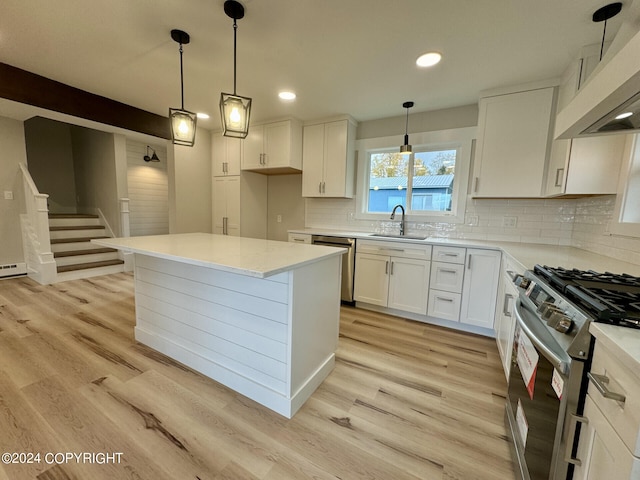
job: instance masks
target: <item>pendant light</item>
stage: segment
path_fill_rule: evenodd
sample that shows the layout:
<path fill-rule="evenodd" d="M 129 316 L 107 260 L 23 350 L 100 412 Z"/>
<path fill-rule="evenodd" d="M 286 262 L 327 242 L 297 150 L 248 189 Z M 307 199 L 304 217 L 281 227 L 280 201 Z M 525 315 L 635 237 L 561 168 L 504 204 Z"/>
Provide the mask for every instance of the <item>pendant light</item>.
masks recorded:
<path fill-rule="evenodd" d="M 408 101 L 403 103 L 403 108 L 407 108 L 406 118 L 406 122 L 404 140 L 404 144 L 400 148 L 400 155 L 410 155 L 412 152 L 412 147 L 409 143 L 408 130 L 408 123 L 409 109 L 414 106 L 414 102 Z"/>
<path fill-rule="evenodd" d="M 180 45 L 179 49 L 180 57 L 180 72 L 181 94 L 181 109 L 169 108 L 169 114 L 173 144 L 193 147 L 195 140 L 197 115 L 184 109 L 183 65 L 182 57 L 183 55 L 183 44 L 188 44 L 190 41 L 190 36 L 185 32 L 174 28 L 171 32 L 171 38 Z"/>
<path fill-rule="evenodd" d="M 592 21 L 596 23 L 604 22 L 603 27 L 603 34 L 601 44 L 600 55 L 599 59 L 602 60 L 605 40 L 607 20 L 611 19 L 615 16 L 621 11 L 622 7 L 622 2 L 615 2 L 602 7 L 595 11 L 592 17 Z"/>
<path fill-rule="evenodd" d="M 233 94 L 221 93 L 220 102 L 220 108 L 223 132 L 223 136 L 239 138 L 246 138 L 249 127 L 250 112 L 252 99 L 247 97 L 240 96 L 236 94 L 236 46 L 237 20 L 244 18 L 244 7 L 238 2 L 234 0 L 226 0 L 224 4 L 224 10 L 227 16 L 233 19 L 234 39 L 233 64 L 234 75 L 233 88 Z"/>

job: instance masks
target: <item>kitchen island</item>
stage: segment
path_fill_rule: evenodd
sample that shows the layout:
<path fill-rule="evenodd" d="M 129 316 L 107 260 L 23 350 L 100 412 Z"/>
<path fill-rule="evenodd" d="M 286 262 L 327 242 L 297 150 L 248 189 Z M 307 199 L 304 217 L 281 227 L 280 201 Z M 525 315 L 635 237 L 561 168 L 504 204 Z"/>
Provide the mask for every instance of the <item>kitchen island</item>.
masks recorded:
<path fill-rule="evenodd" d="M 220 235 L 195 233 L 122 238 L 94 239 L 93 243 L 134 253 L 134 265 L 136 320 L 135 339 L 173 358 L 290 419 L 330 372 L 334 366 L 339 324 L 341 260 L 344 249 Z"/>

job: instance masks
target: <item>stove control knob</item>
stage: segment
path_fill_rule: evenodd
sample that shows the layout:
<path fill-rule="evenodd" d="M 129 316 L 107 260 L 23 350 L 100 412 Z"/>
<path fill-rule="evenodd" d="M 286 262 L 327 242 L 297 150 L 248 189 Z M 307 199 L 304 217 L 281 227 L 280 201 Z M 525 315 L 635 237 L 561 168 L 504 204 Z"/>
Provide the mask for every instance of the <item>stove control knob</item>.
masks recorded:
<path fill-rule="evenodd" d="M 557 324 L 554 327 L 556 330 L 562 333 L 569 334 L 574 324 L 574 322 L 566 316 L 563 315 L 563 317 L 559 319 Z"/>

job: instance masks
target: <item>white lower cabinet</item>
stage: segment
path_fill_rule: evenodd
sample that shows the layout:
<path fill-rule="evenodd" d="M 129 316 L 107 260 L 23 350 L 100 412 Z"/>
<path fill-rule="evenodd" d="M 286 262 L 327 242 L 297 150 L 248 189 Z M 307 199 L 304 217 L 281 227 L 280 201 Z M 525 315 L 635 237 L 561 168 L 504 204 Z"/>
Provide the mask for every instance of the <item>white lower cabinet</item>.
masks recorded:
<path fill-rule="evenodd" d="M 399 243 L 380 241 L 359 240 L 356 249 L 356 262 L 354 284 L 354 301 L 425 315 L 427 310 L 427 297 L 429 281 L 431 246 L 405 243 Z"/>
<path fill-rule="evenodd" d="M 461 295 L 462 294 L 436 290 L 430 290 L 428 300 L 428 315 L 432 317 L 453 321 L 459 321 L 461 300 Z"/>
<path fill-rule="evenodd" d="M 466 248 L 454 247 L 433 246 L 432 261 L 430 279 L 428 305 L 428 316 L 453 321 L 459 321 L 464 273 L 465 268 L 464 264 L 466 252 Z"/>
<path fill-rule="evenodd" d="M 577 455 L 580 465 L 576 465 L 573 479 L 578 480 L 598 480 L 602 479 L 635 480 L 640 479 L 640 374 L 636 368 L 628 366 L 621 359 L 626 358 L 616 347 L 604 346 L 597 338 L 590 373 L 595 377 L 590 379 L 583 416 Z"/>
<path fill-rule="evenodd" d="M 466 324 L 489 329 L 493 329 L 498 285 L 500 271 L 501 251 L 467 248 L 465 270 L 462 293 L 460 322 Z"/>
<path fill-rule="evenodd" d="M 502 288 L 498 291 L 500 291 L 498 307 L 501 309 L 496 312 L 495 327 L 497 345 L 504 371 L 508 382 L 510 372 L 512 351 L 514 338 L 516 321 L 514 311 L 515 302 L 518 296 L 518 292 L 517 288 L 513 283 L 512 279 L 506 268 L 501 275 Z"/>

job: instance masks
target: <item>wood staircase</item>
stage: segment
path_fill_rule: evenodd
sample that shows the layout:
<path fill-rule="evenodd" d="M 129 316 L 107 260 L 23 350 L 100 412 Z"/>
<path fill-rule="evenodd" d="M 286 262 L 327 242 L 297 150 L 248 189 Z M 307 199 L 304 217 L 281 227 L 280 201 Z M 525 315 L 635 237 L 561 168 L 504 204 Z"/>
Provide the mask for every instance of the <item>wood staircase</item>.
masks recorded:
<path fill-rule="evenodd" d="M 101 224 L 100 219 L 97 215 L 85 214 L 49 214 L 49 224 L 51 249 L 57 265 L 57 281 L 64 281 L 120 272 L 124 271 L 124 262 L 119 257 L 117 250 L 93 244 L 91 240 L 95 238 L 107 238 L 105 231 L 105 226 Z"/>

